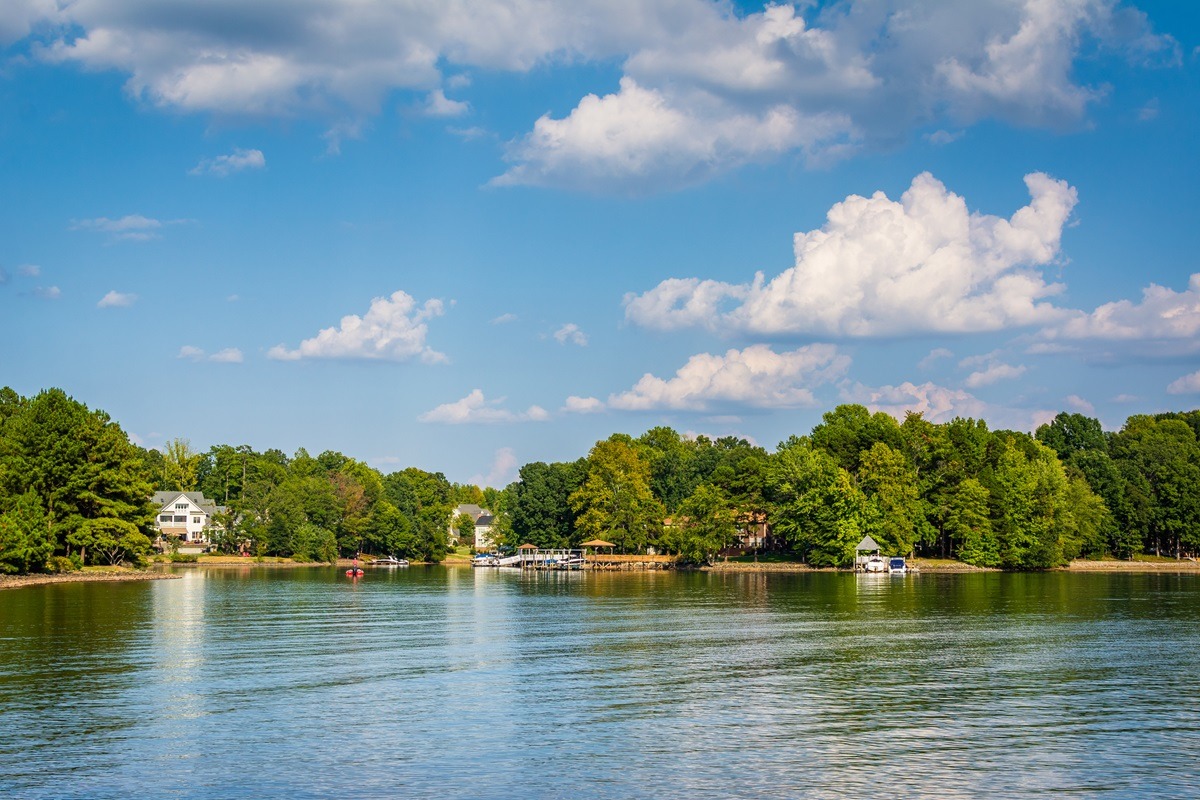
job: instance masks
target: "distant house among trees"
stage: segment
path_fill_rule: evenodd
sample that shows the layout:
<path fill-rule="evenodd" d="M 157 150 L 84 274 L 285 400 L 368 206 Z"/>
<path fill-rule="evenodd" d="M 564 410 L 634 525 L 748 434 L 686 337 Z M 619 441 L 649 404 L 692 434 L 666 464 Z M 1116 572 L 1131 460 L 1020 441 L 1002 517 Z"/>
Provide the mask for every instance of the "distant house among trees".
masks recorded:
<path fill-rule="evenodd" d="M 461 544 L 471 544 L 477 552 L 491 551 L 495 546 L 493 531 L 495 520 L 492 512 L 475 504 L 461 504 L 452 511 L 449 532 L 450 536 Z M 470 518 L 471 526 L 468 526 L 464 517 Z"/>
<path fill-rule="evenodd" d="M 226 509 L 207 498 L 201 492 L 160 491 L 153 494 L 152 501 L 157 510 L 154 525 L 158 533 L 156 544 L 161 550 L 170 537 L 177 538 L 181 546 L 188 549 L 206 549 L 211 543 L 210 532 L 221 527 L 213 520 L 215 515 L 227 513 Z"/>

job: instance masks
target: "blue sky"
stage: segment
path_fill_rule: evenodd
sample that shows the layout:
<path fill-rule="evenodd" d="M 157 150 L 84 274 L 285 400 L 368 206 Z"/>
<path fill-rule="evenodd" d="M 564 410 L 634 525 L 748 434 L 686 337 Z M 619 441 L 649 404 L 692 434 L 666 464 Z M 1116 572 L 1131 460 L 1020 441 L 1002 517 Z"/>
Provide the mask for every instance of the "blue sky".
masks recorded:
<path fill-rule="evenodd" d="M 293 1 L 15 0 L 0 13 L 0 381 L 27 395 L 54 385 L 109 413 L 146 447 L 182 436 L 200 450 L 217 443 L 344 452 L 386 471 L 412 465 L 500 487 L 527 461 L 575 459 L 608 434 L 668 424 L 683 432 L 743 436 L 771 448 L 842 401 L 939 420 L 982 416 L 993 426 L 1029 430 L 1059 411 L 1081 411 L 1116 429 L 1131 414 L 1200 406 L 1199 140 L 1200 11 L 1191 3 L 1070 0 L 733 4 L 694 0 L 406 2 Z"/>

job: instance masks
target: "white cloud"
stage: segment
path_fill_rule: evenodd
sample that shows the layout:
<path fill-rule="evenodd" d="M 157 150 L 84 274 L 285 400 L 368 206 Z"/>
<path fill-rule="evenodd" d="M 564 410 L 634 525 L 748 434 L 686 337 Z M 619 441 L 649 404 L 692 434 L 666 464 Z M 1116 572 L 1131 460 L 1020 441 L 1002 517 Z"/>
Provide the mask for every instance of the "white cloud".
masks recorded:
<path fill-rule="evenodd" d="M 1147 122 L 1155 120 L 1159 116 L 1160 110 L 1160 104 L 1158 98 L 1152 98 L 1138 111 L 1138 120 L 1142 122 Z"/>
<path fill-rule="evenodd" d="M 133 214 L 115 219 L 104 217 L 71 221 L 70 229 L 108 234 L 111 240 L 128 241 L 147 241 L 159 238 L 161 229 L 166 225 L 182 224 L 189 221 L 183 219 L 163 221 L 137 214 Z"/>
<path fill-rule="evenodd" d="M 41 299 L 56 300 L 60 298 L 62 293 L 58 286 L 39 286 L 33 289 L 33 295 Z"/>
<path fill-rule="evenodd" d="M 524 185 L 558 186 L 591 191 L 654 191 L 700 182 L 721 171 L 802 148 L 815 156 L 854 138 L 853 126 L 845 116 L 830 113 L 808 114 L 781 103 L 752 113 L 735 111 L 712 99 L 686 106 L 676 105 L 659 90 L 641 87 L 633 78 L 624 77 L 616 94 L 586 96 L 566 118 L 557 120 L 543 114 L 530 134 L 512 147 L 508 158 L 519 163 L 492 181 L 493 186 Z"/>
<path fill-rule="evenodd" d="M 40 266 L 32 264 L 23 264 L 17 267 L 17 272 L 24 277 L 39 277 L 41 273 L 41 269 Z"/>
<path fill-rule="evenodd" d="M 1139 341 L 1155 340 L 1162 341 L 1176 340 L 1191 346 L 1200 342 L 1200 273 L 1191 275 L 1187 289 L 1179 293 L 1153 283 L 1143 290 L 1141 303 L 1122 300 L 1102 305 L 1089 314 L 1077 312 L 1064 321 L 1043 331 L 1042 336 L 1047 339 L 1076 340 Z"/>
<path fill-rule="evenodd" d="M 138 298 L 138 295 L 130 293 L 123 293 L 112 290 L 103 296 L 97 304 L 97 308 L 126 307 L 133 305 Z"/>
<path fill-rule="evenodd" d="M 1104 90 L 1078 82 L 1076 65 L 1086 44 L 1100 43 L 1099 54 L 1119 52 L 1137 62 L 1178 60 L 1178 43 L 1152 33 L 1144 13 L 1109 0 L 974 0 L 970 3 L 771 4 L 756 13 L 739 13 L 731 3 L 708 0 L 480 0 L 476 2 L 347 0 L 259 0 L 253 3 L 166 4 L 149 0 L 57 2 L 53 0 L 10 0 L 0 7 L 0 40 L 20 38 L 41 20 L 47 31 L 35 52 L 42 59 L 125 73 L 128 94 L 158 106 L 226 115 L 293 117 L 303 113 L 336 121 L 328 134 L 331 152 L 394 92 L 410 92 L 441 113 L 461 110 L 443 91 L 464 88 L 473 70 L 522 72 L 585 63 L 623 65 L 619 89 L 585 96 L 564 118 L 543 117 L 512 148 L 513 167 L 496 182 L 556 185 L 594 190 L 643 191 L 691 183 L 743 163 L 792 155 L 816 161 L 839 157 L 861 147 L 890 147 L 918 129 L 951 128 L 984 118 L 1058 128 L 1080 124 Z"/>
<path fill-rule="evenodd" d="M 505 398 L 488 402 L 480 389 L 474 389 L 465 397 L 457 401 L 440 405 L 417 418 L 422 422 L 453 424 L 482 423 L 486 424 L 543 421 L 549 418 L 549 414 L 541 407 L 533 405 L 523 412 L 514 412 L 500 407 Z"/>
<path fill-rule="evenodd" d="M 1120 394 L 1112 398 L 1112 402 L 1119 403 L 1130 403 L 1139 401 L 1141 398 L 1135 395 L 1129 394 Z"/>
<path fill-rule="evenodd" d="M 1200 393 L 1200 371 L 1181 377 L 1168 385 L 1167 392 L 1174 395 L 1185 394 L 1193 394 Z"/>
<path fill-rule="evenodd" d="M 966 368 L 983 367 L 971 373 L 963 382 L 968 388 L 977 388 L 1005 380 L 1013 379 L 1025 373 L 1027 368 L 1022 365 L 1016 366 L 1004 363 L 1000 359 L 1001 351 L 997 350 L 988 353 L 972 356 L 962 359 L 958 366 Z"/>
<path fill-rule="evenodd" d="M 243 352 L 237 348 L 226 348 L 212 354 L 208 360 L 220 363 L 243 363 Z"/>
<path fill-rule="evenodd" d="M 486 487 L 503 488 L 514 479 L 519 465 L 514 450 L 509 447 L 502 447 L 495 452 L 490 468 L 486 475 L 481 474 L 473 476 L 467 481 L 471 484 Z"/>
<path fill-rule="evenodd" d="M 430 299 L 418 308 L 415 299 L 400 289 L 389 297 L 374 297 L 365 316 L 349 315 L 342 318 L 340 326 L 322 329 L 316 336 L 302 341 L 296 349 L 289 349 L 281 344 L 268 350 L 268 357 L 279 360 L 296 360 L 312 358 L 406 361 L 417 358 L 426 363 L 445 362 L 446 355 L 433 350 L 426 345 L 427 328 L 426 321 L 445 313 L 442 300 Z"/>
<path fill-rule="evenodd" d="M 1092 403 L 1078 395 L 1072 394 L 1066 397 L 1065 401 L 1068 407 L 1077 412 L 1090 415 L 1095 413 L 1095 408 Z"/>
<path fill-rule="evenodd" d="M 1017 408 L 990 404 L 963 390 L 947 388 L 930 382 L 917 385 L 907 381 L 896 386 L 890 385 L 871 387 L 859 383 L 843 388 L 842 397 L 845 401 L 863 403 L 873 412 L 882 411 L 900 420 L 910 411 L 921 413 L 926 420 L 936 423 L 948 422 L 956 417 L 967 417 L 986 420 L 993 429 L 1008 428 L 1033 432 L 1040 424 L 1051 421 L 1057 412 L 1044 409 Z"/>
<path fill-rule="evenodd" d="M 588 339 L 576 323 L 567 323 L 553 333 L 553 338 L 560 344 L 570 343 L 582 347 L 588 345 Z"/>
<path fill-rule="evenodd" d="M 775 353 L 768 345 L 758 344 L 742 350 L 730 349 L 724 355 L 700 354 L 691 357 L 672 378 L 665 380 L 647 373 L 629 391 L 609 396 L 608 407 L 626 410 L 668 409 L 690 411 L 704 411 L 714 407 L 737 406 L 756 408 L 785 408 L 814 405 L 816 401 L 811 389 L 845 375 L 850 363 L 849 357 L 840 354 L 835 346 L 824 344 L 808 345 L 789 352 Z"/>
<path fill-rule="evenodd" d="M 1012 365 L 1001 363 L 995 363 L 989 365 L 984 369 L 972 373 L 964 380 L 964 385 L 970 388 L 977 388 L 1001 381 L 1014 379 L 1025 373 L 1027 368 L 1022 365 Z"/>
<path fill-rule="evenodd" d="M 947 348 L 939 347 L 931 350 L 917 365 L 919 369 L 924 370 L 928 369 L 932 366 L 939 360 L 953 357 L 953 352 Z"/>
<path fill-rule="evenodd" d="M 602 412 L 606 407 L 604 402 L 594 397 L 569 396 L 567 397 L 561 410 L 565 413 L 588 414 Z"/>
<path fill-rule="evenodd" d="M 470 104 L 466 102 L 453 100 L 446 97 L 443 90 L 439 88 L 432 91 L 427 97 L 424 109 L 425 114 L 432 117 L 457 117 L 467 114 L 470 110 Z"/>
<path fill-rule="evenodd" d="M 626 319 L 643 326 L 664 329 L 694 325 L 766 335 L 815 334 L 854 337 L 884 336 L 926 331 L 947 332 L 991 331 L 1058 320 L 1065 313 L 1044 300 L 1063 288 L 1046 282 L 1036 268 L 1050 263 L 1058 256 L 1062 230 L 1077 200 L 1075 189 L 1038 172 L 1024 178 L 1032 199 L 1008 219 L 969 211 L 966 202 L 926 172 L 916 177 L 898 202 L 877 191 L 871 198 L 853 195 L 831 207 L 824 227 L 794 235 L 795 265 L 768 282 L 760 272 L 749 286 L 694 279 L 667 279 L 645 294 L 625 296 Z M 740 301 L 731 311 L 720 313 L 721 302 Z"/>
<path fill-rule="evenodd" d="M 56 15 L 58 3 L 54 0 L 5 0 L 0 6 L 0 45 L 5 45 L 25 37 L 37 22 L 51 19 Z"/>
<path fill-rule="evenodd" d="M 950 132 L 945 130 L 938 130 L 928 134 L 923 137 L 929 142 L 937 146 L 944 146 L 960 139 L 965 133 L 965 131 Z"/>
<path fill-rule="evenodd" d="M 224 177 L 234 173 L 249 169 L 260 169 L 265 167 L 266 163 L 264 155 L 260 150 L 236 148 L 232 153 L 202 160 L 188 172 L 192 175 L 198 175 L 209 174 Z"/>
<path fill-rule="evenodd" d="M 240 295 L 236 294 L 231 294 L 226 297 L 226 302 L 236 302 L 240 300 Z"/>
<path fill-rule="evenodd" d="M 177 358 L 195 362 L 206 361 L 218 363 L 242 363 L 244 359 L 242 351 L 237 348 L 226 348 L 211 354 L 201 348 L 190 345 L 185 345 L 180 348 Z"/>
<path fill-rule="evenodd" d="M 496 325 L 505 324 L 516 321 L 518 318 L 516 314 L 510 313 L 506 313 L 496 317 L 491 320 L 491 324 Z"/>

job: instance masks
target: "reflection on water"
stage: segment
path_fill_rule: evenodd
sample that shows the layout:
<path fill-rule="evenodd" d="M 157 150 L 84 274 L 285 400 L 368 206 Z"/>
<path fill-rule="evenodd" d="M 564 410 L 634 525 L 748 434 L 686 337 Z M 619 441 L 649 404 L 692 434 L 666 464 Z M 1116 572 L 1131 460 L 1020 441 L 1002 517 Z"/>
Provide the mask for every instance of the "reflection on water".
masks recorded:
<path fill-rule="evenodd" d="M 1200 727 L 1193 703 L 1200 685 L 1200 583 L 1191 575 L 982 574 L 952 575 L 549 573 L 421 567 L 371 571 L 356 584 L 329 567 L 274 571 L 248 566 L 229 570 L 188 569 L 179 581 L 41 587 L 0 593 L 0 787 L 16 797 L 328 797 L 332 795 L 474 797 L 1022 797 L 1061 792 L 1116 796 L 1192 797 Z"/>

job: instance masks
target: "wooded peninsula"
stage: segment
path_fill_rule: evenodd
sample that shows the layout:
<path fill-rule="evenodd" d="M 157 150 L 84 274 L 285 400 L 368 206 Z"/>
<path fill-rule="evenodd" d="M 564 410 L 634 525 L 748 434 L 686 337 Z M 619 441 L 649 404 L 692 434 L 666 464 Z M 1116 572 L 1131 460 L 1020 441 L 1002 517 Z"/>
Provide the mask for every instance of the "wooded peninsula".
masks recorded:
<path fill-rule="evenodd" d="M 638 437 L 615 433 L 572 462 L 524 464 L 516 481 L 501 489 L 455 483 L 414 466 L 386 474 L 339 452 L 257 452 L 247 445 L 216 445 L 201 454 L 177 438 L 161 450 L 140 448 L 104 411 L 90 409 L 57 388 L 26 398 L 6 387 L 0 391 L 0 573 L 68 572 L 90 564 L 144 563 L 154 544 L 154 491 L 198 491 L 222 505 L 211 543 L 219 550 L 324 562 L 362 552 L 437 562 L 452 546 L 458 504 L 474 503 L 494 513 L 493 538 L 499 546 L 569 547 L 602 538 L 624 553 L 666 552 L 692 563 L 707 563 L 755 530 L 763 532 L 759 547 L 814 566 L 846 566 L 863 535 L 871 535 L 887 554 L 951 558 L 976 566 L 1023 570 L 1051 568 L 1078 557 L 1192 556 L 1200 544 L 1200 410 L 1131 416 L 1119 432 L 1104 431 L 1097 419 L 1065 412 L 1033 433 L 989 429 L 985 421 L 961 417 L 937 425 L 910 411 L 902 421 L 859 405 L 838 405 L 807 435 L 789 437 L 772 452 L 740 438 L 685 437 L 669 427 L 655 427 Z"/>

